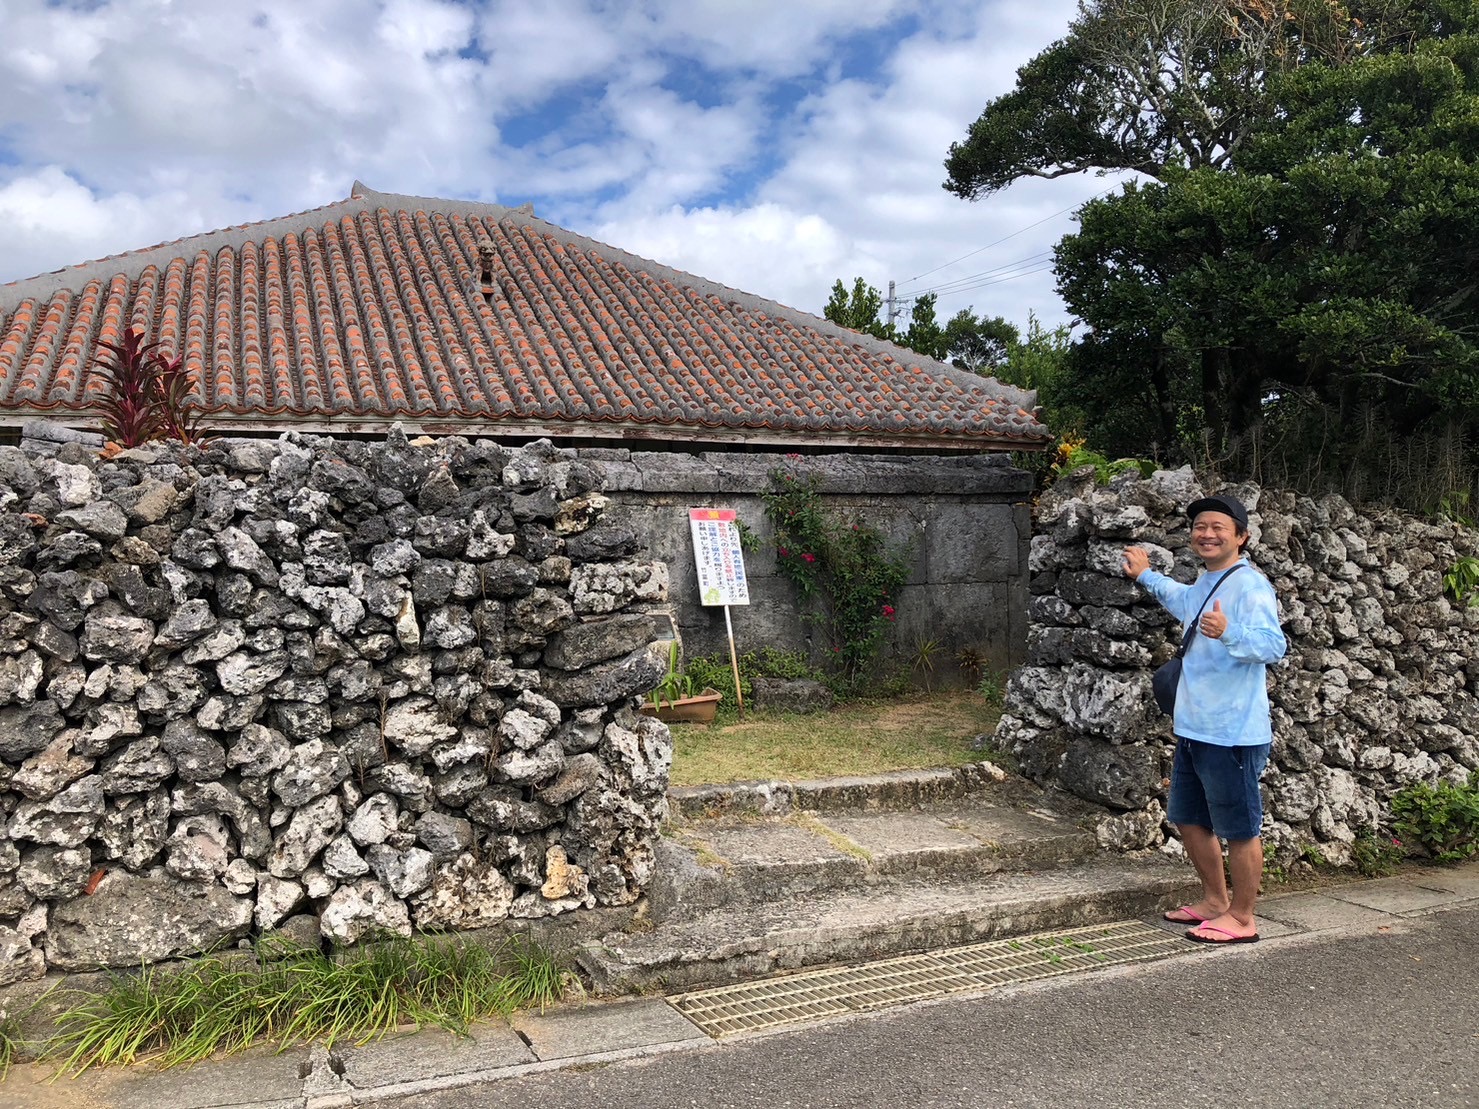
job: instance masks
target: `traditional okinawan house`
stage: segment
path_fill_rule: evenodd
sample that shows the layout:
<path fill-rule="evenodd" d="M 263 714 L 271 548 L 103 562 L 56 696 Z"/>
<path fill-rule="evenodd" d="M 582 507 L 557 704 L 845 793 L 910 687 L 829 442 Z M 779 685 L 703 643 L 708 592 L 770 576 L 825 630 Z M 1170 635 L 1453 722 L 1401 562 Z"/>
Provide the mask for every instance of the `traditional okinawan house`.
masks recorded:
<path fill-rule="evenodd" d="M 93 427 L 105 380 L 92 369 L 102 342 L 117 342 L 131 328 L 180 358 L 209 429 L 226 436 L 311 432 L 343 436 L 382 435 L 396 424 L 408 434 L 488 436 L 515 443 L 543 437 L 605 463 L 610 496 L 627 504 L 654 553 L 669 561 L 679 622 L 703 650 L 714 645 L 715 621 L 699 606 L 683 508 L 692 503 L 736 506 L 752 526 L 764 527 L 758 497 L 781 453 L 802 452 L 835 504 L 871 513 L 915 546 L 915 570 L 899 606 L 901 640 L 927 636 L 947 651 L 974 651 L 999 665 L 1020 658 L 1025 637 L 1029 483 L 1002 452 L 1042 449 L 1052 436 L 1034 414 L 1035 396 L 786 307 L 638 257 L 541 221 L 527 208 L 376 193 L 356 182 L 348 200 L 308 212 L 203 234 L 0 286 L 0 436 L 40 421 L 78 428 Z M 795 642 L 806 634 L 784 605 L 751 620 L 759 642 Z M 750 570 L 761 589 L 775 565 L 762 554 Z"/>

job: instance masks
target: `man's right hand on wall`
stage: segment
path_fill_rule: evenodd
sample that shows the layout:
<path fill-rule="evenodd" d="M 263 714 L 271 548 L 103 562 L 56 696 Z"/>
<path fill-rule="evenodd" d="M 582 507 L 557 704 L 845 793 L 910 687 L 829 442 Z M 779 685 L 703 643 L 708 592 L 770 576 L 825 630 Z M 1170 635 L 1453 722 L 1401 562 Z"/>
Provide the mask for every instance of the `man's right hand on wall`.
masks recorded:
<path fill-rule="evenodd" d="M 1135 579 L 1150 566 L 1149 557 L 1145 550 L 1137 546 L 1132 546 L 1125 549 L 1122 564 L 1126 576 Z"/>

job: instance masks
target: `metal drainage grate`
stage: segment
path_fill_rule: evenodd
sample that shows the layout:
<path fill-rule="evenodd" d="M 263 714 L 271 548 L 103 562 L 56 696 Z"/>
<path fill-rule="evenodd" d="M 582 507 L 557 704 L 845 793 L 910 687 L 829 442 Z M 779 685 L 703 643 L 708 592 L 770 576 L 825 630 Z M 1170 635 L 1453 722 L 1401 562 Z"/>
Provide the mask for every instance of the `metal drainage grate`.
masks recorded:
<path fill-rule="evenodd" d="M 1124 921 L 993 941 L 847 967 L 818 970 L 761 981 L 685 993 L 667 1000 L 709 1036 L 716 1038 L 853 1012 L 875 1010 L 903 1003 L 1051 977 L 1106 966 L 1161 958 L 1187 949 L 1180 936 L 1138 921 Z"/>

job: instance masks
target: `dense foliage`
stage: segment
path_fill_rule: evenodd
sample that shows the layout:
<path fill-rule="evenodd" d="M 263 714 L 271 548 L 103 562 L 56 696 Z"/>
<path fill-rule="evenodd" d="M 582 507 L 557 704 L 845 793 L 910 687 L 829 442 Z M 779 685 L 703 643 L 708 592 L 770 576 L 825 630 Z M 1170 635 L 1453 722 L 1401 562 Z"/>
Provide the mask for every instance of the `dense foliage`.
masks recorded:
<path fill-rule="evenodd" d="M 1007 362 L 1011 347 L 1020 341 L 1018 329 L 1002 317 L 978 317 L 970 308 L 962 309 L 942 325 L 937 321 L 935 293 L 912 298 L 909 328 L 902 331 L 891 321 L 880 317 L 885 300 L 879 290 L 857 277 L 849 290 L 840 279 L 835 282 L 823 315 L 834 323 L 890 341 L 930 358 L 981 374 L 993 374 Z"/>
<path fill-rule="evenodd" d="M 1059 291 L 1084 327 L 1065 361 L 1058 402 L 1094 414 L 1090 444 L 1105 454 L 1216 461 L 1250 470 L 1259 462 L 1248 445 L 1277 437 L 1284 449 L 1303 453 L 1304 471 L 1338 478 L 1388 459 L 1371 445 L 1442 432 L 1462 450 L 1479 422 L 1479 288 L 1473 279 L 1479 251 L 1479 42 L 1472 3 L 1376 2 L 1342 6 L 1330 0 L 1102 0 L 1084 5 L 1067 35 L 1019 71 L 1017 88 L 992 103 L 948 156 L 946 188 L 964 197 L 981 197 L 1023 176 L 1049 177 L 1089 169 L 1136 171 L 1140 178 L 1082 207 L 1078 229 L 1055 252 Z"/>
<path fill-rule="evenodd" d="M 1420 782 L 1407 788 L 1392 799 L 1394 830 L 1401 842 L 1409 845 L 1418 852 L 1443 863 L 1458 862 L 1479 854 L 1479 772 L 1474 772 L 1463 785 L 1443 780 L 1432 786 Z"/>

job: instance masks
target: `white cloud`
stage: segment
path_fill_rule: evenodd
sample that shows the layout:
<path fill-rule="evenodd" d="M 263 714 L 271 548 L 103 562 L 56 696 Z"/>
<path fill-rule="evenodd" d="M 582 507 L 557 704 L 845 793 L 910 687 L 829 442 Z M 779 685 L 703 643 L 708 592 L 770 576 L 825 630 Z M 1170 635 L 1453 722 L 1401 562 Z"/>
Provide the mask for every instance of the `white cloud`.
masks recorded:
<path fill-rule="evenodd" d="M 702 208 L 689 211 L 675 206 L 665 211 L 600 224 L 590 234 L 643 257 L 819 315 L 832 281 L 856 257 L 856 247 L 822 215 L 792 210 L 769 202 L 741 209 Z"/>
<path fill-rule="evenodd" d="M 901 297 L 942 286 L 938 308 L 943 317 L 967 306 L 1024 324 L 1030 311 L 1049 321 L 1063 318 L 1044 260 L 1002 271 L 1003 265 L 1043 253 L 1071 224 L 1068 213 L 942 270 L 938 267 L 1077 204 L 1107 186 L 1095 178 L 1023 182 L 984 202 L 966 203 L 943 190 L 945 153 L 990 99 L 1010 89 L 1018 65 L 1062 32 L 1074 6 L 1066 0 L 1025 9 L 1019 5 L 980 5 L 957 38 L 946 39 L 929 26 L 899 44 L 885 71 L 877 79 L 836 81 L 801 102 L 794 125 L 776 138 L 783 164 L 758 188 L 753 209 L 734 208 L 727 213 L 727 236 L 713 236 L 714 211 L 665 212 L 658 237 L 652 220 L 608 214 L 600 233 L 664 261 L 670 257 L 651 248 L 682 250 L 688 268 L 719 277 L 722 271 L 754 274 L 749 290 L 819 313 L 834 279 L 861 276 L 882 290 L 894 279 Z M 757 232 L 776 225 L 775 213 L 814 214 L 829 228 L 825 238 L 774 243 Z"/>
<path fill-rule="evenodd" d="M 581 0 L 501 0 L 483 7 L 478 18 L 478 44 L 489 57 L 490 93 L 502 103 L 516 108 L 536 105 L 560 87 L 601 78 L 613 70 L 625 67 L 634 55 L 627 18 L 604 16 Z"/>
<path fill-rule="evenodd" d="M 711 68 L 751 68 L 782 77 L 801 72 L 826 51 L 828 42 L 838 36 L 885 25 L 891 18 L 918 6 L 896 0 L 808 0 L 799 4 L 792 0 L 690 0 L 686 3 L 650 2 L 643 6 L 662 38 L 671 39 L 674 46 L 691 51 Z"/>
<path fill-rule="evenodd" d="M 14 154 L 25 162 L 61 164 L 108 190 L 148 191 L 162 165 L 184 164 L 235 178 L 237 194 L 302 199 L 293 177 L 305 166 L 354 162 L 348 173 L 413 164 L 423 151 L 454 170 L 470 168 L 460 150 L 476 150 L 481 161 L 497 132 L 482 102 L 484 74 L 479 64 L 455 52 L 471 43 L 475 23 L 463 7 L 435 0 L 399 0 L 367 20 L 363 4 L 344 0 L 306 5 L 283 2 L 177 6 L 126 0 L 85 13 L 21 3 L 14 30 L 28 51 L 43 57 L 11 69 L 17 94 L 0 104 L 0 123 Z M 68 125 L 56 126 L 54 106 L 60 104 Z"/>
<path fill-rule="evenodd" d="M 359 0 L 248 0 L 224 5 L 132 0 L 66 8 L 35 0 L 0 0 L 0 84 L 11 92 L 0 104 L 0 281 L 217 227 L 285 214 L 342 199 L 355 177 L 383 191 L 534 202 L 541 215 L 643 255 L 809 311 L 819 311 L 833 280 L 860 274 L 878 286 L 915 277 L 1103 189 L 1098 179 L 1023 183 L 985 202 L 970 205 L 942 191 L 943 158 L 988 100 L 1012 87 L 1015 68 L 1066 29 L 1074 0 L 1022 5 L 1006 0 L 582 0 L 386 0 L 372 8 Z M 1048 274 L 1039 274 L 941 298 L 944 312 L 966 304 L 1023 320 L 1029 307 L 1052 319 L 1059 311 Z M 904 288 L 915 292 L 1041 251 L 1070 226 L 1066 216 Z M 875 54 L 885 59 L 875 72 L 857 61 Z M 519 146 L 502 138 L 517 126 Z M 845 56 L 852 78 L 837 77 Z"/>
<path fill-rule="evenodd" d="M 102 200 L 56 165 L 14 179 L 0 189 L 0 259 L 53 258 L 55 264 L 42 263 L 43 267 L 56 268 L 154 244 L 214 226 L 207 214 L 193 206 L 187 194 L 177 193 L 145 198 L 123 193 Z M 25 267 L 5 276 L 5 280 L 41 271 Z M 223 219 L 225 213 L 215 213 L 214 219 Z"/>

